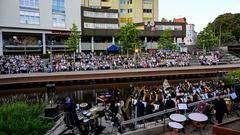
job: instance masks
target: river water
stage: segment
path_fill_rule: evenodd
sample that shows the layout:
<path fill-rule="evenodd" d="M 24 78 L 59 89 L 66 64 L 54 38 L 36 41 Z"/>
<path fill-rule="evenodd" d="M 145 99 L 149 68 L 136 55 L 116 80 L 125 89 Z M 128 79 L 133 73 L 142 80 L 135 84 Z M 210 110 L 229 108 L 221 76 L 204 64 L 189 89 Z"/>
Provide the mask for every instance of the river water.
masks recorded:
<path fill-rule="evenodd" d="M 69 86 L 66 83 L 65 86 L 55 86 L 55 91 L 54 95 L 55 102 L 63 102 L 66 97 L 70 97 L 75 101 L 73 102 L 79 103 L 86 102 L 91 104 L 96 103 L 96 93 L 108 91 L 109 89 L 116 88 L 120 90 L 120 98 L 124 100 L 127 96 L 127 90 L 131 84 L 136 87 L 148 86 L 149 87 L 154 87 L 162 85 L 163 81 L 164 80 L 154 80 L 156 81 L 150 80 L 152 81 L 131 82 L 118 83 L 100 84 L 94 84 L 94 83 L 87 85 L 80 85 L 82 84 Z M 22 101 L 29 100 L 30 102 L 33 100 L 46 100 L 52 97 L 52 94 L 49 94 L 46 87 L 37 87 L 35 88 L 22 88 L 11 90 L 1 90 L 0 93 L 0 103 L 3 103 L 13 101 Z M 184 79 L 176 79 L 174 80 L 169 80 L 170 85 L 175 85 L 182 81 L 186 80 Z M 210 78 L 190 78 L 192 79 L 187 79 L 191 82 L 195 82 L 201 80 L 212 79 Z"/>

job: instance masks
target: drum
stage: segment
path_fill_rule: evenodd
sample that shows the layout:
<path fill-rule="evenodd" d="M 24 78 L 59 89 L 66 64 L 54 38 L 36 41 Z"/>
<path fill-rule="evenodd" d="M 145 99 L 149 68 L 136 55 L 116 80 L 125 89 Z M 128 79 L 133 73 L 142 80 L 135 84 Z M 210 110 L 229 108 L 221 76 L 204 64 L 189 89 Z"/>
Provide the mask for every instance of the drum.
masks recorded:
<path fill-rule="evenodd" d="M 182 129 L 183 127 L 183 125 L 179 123 L 175 122 L 170 122 L 169 121 L 168 126 L 174 129 Z"/>
<path fill-rule="evenodd" d="M 230 112 L 232 109 L 232 104 L 233 106 L 231 99 L 229 98 L 224 98 L 224 100 L 226 104 L 228 112 Z"/>
<path fill-rule="evenodd" d="M 180 122 L 181 123 L 187 120 L 186 118 L 187 117 L 181 114 L 171 114 L 170 117 L 171 120 L 175 122 Z"/>

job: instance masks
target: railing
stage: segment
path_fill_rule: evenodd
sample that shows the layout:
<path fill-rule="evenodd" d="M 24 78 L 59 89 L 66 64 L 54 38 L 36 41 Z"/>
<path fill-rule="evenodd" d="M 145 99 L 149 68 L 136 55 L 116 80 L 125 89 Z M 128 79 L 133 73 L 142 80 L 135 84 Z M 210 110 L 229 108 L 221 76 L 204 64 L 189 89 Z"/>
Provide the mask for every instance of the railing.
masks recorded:
<path fill-rule="evenodd" d="M 174 112 L 178 110 L 177 108 L 171 108 L 173 109 L 169 109 L 155 113 L 139 117 L 125 121 L 121 122 L 120 127 L 122 132 L 126 132 L 128 131 L 124 131 L 123 128 L 127 126 L 126 125 L 134 124 L 135 126 L 133 127 L 135 128 L 130 130 L 137 130 L 139 127 L 136 126 L 138 122 L 144 121 L 143 122 L 143 128 L 146 128 L 146 125 L 149 124 L 145 122 L 149 119 L 153 119 L 157 117 L 159 118 L 159 117 L 168 113 L 170 113 Z M 205 103 L 213 101 L 215 98 L 216 97 L 211 97 L 213 98 L 210 98 L 206 100 L 199 101 L 192 103 L 188 104 L 188 108 L 193 107 L 200 103 L 201 102 L 205 102 Z M 220 96 L 223 98 L 230 96 L 228 95 L 222 95 L 224 96 Z M 155 126 L 157 123 L 155 119 L 155 121 Z"/>

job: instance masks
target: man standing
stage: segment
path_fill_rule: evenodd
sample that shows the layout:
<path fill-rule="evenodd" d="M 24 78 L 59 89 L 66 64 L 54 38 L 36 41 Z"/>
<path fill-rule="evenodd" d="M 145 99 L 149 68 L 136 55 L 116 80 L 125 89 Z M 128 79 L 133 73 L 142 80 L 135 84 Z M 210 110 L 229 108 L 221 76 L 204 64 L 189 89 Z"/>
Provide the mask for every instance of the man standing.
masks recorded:
<path fill-rule="evenodd" d="M 221 98 L 219 94 L 218 94 L 214 102 L 214 113 L 216 118 L 218 122 L 218 123 L 222 123 L 222 120 L 225 112 L 226 114 L 227 111 L 227 107 L 225 101 Z"/>

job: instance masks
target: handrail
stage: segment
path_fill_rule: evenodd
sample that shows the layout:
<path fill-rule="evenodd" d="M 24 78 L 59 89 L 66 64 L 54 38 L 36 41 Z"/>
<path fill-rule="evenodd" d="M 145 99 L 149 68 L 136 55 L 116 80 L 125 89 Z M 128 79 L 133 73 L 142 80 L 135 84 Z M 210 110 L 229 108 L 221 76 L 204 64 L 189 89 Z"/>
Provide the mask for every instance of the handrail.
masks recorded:
<path fill-rule="evenodd" d="M 133 122 L 141 121 L 145 119 L 150 119 L 150 118 L 162 115 L 166 113 L 174 112 L 175 111 L 179 109 L 175 108 L 171 108 L 173 109 L 169 109 L 155 113 L 154 113 L 147 115 L 132 119 L 121 122 L 121 126 L 128 124 L 135 123 Z M 204 103 L 212 101 L 216 98 L 214 97 L 208 99 L 207 100 L 199 101 L 192 103 L 188 104 L 188 107 L 191 107 L 196 105 L 201 102 L 206 102 Z M 224 98 L 230 96 L 228 95 L 223 95 L 220 97 Z"/>

